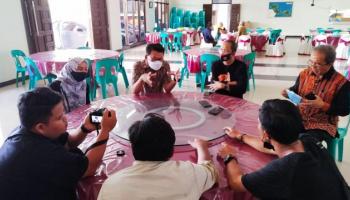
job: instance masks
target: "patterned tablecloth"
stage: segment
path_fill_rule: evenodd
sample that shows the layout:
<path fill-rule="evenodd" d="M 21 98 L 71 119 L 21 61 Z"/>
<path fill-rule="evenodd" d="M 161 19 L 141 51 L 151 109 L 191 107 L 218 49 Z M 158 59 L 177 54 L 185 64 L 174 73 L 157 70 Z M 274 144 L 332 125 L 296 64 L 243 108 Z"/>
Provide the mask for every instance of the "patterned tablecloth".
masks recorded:
<path fill-rule="evenodd" d="M 214 94 L 208 97 L 204 97 L 202 93 L 186 92 L 175 92 L 172 94 L 158 94 L 147 96 L 133 96 L 125 95 L 94 102 L 90 105 L 84 106 L 68 114 L 69 129 L 77 128 L 86 114 L 94 108 L 106 107 L 113 108 L 117 110 L 118 123 L 129 123 L 126 119 L 130 114 L 126 116 L 121 115 L 127 107 L 134 106 L 135 110 L 131 113 L 138 112 L 146 113 L 147 111 L 156 109 L 160 107 L 182 106 L 182 102 L 193 102 L 194 106 L 200 99 L 206 99 L 212 104 L 219 105 L 223 107 L 235 117 L 231 125 L 243 133 L 259 136 L 257 127 L 258 123 L 258 113 L 259 105 L 248 102 L 244 100 L 216 94 Z M 237 156 L 243 173 L 249 173 L 261 168 L 275 158 L 259 152 L 243 144 L 229 138 L 224 135 L 210 141 L 209 150 L 215 164 L 219 171 L 219 184 L 207 191 L 202 195 L 201 199 L 210 200 L 214 199 L 219 200 L 250 200 L 255 198 L 248 192 L 240 193 L 232 191 L 228 186 L 224 171 L 223 161 L 216 156 L 221 142 L 224 141 L 233 144 L 237 152 Z M 134 160 L 129 142 L 111 133 L 103 160 L 101 165 L 94 176 L 82 179 L 79 183 L 78 189 L 79 199 L 84 200 L 95 200 L 104 181 L 111 175 L 131 165 Z M 175 151 L 172 159 L 196 162 L 197 158 L 196 151 L 186 144 L 185 146 L 175 146 Z M 84 149 L 93 143 L 96 133 L 91 133 L 80 147 Z M 117 150 L 124 150 L 125 156 L 117 156 Z M 206 137 L 212 133 L 203 134 L 200 131 L 198 136 Z M 203 128 L 214 125 L 210 123 L 204 123 Z M 182 118 L 188 117 L 184 111 Z M 219 115 L 216 117 L 223 117 Z"/>

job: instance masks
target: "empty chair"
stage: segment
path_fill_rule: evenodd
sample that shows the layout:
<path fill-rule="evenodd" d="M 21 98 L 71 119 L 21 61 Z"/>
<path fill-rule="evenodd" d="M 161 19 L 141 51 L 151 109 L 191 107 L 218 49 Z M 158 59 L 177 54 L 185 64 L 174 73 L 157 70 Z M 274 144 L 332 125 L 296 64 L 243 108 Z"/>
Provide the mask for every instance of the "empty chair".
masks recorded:
<path fill-rule="evenodd" d="M 242 50 L 251 51 L 251 39 L 249 35 L 242 35 L 238 37 L 238 49 Z"/>
<path fill-rule="evenodd" d="M 47 79 L 49 83 L 52 83 L 52 80 L 57 77 L 56 76 L 52 74 L 48 74 L 47 76 L 43 77 L 40 72 L 37 65 L 31 58 L 26 56 L 25 59 L 25 63 L 26 63 L 29 76 L 30 83 L 29 84 L 29 90 L 31 90 L 35 88 L 38 80 L 44 80 L 44 81 L 46 85 L 45 79 Z"/>
<path fill-rule="evenodd" d="M 118 72 L 122 73 L 123 78 L 126 89 L 127 88 L 129 87 L 129 83 L 125 68 L 123 64 L 124 58 L 124 54 L 125 53 L 121 52 L 118 59 L 119 63 L 119 65 Z"/>
<path fill-rule="evenodd" d="M 340 137 L 334 138 L 329 142 L 327 144 L 327 149 L 334 159 L 336 159 L 336 152 L 338 153 L 338 159 L 337 159 L 340 163 L 342 161 L 343 157 L 344 139 L 348 131 L 350 123 L 350 116 L 348 116 L 348 120 L 346 125 L 347 126 L 338 128 L 338 132 L 339 136 Z"/>
<path fill-rule="evenodd" d="M 107 87 L 110 82 L 113 86 L 115 95 L 118 96 L 118 94 L 119 96 L 117 83 L 118 79 L 117 73 L 118 73 L 119 64 L 117 59 L 107 58 L 109 59 L 103 59 L 96 62 L 96 67 L 95 78 L 96 82 L 100 85 L 102 93 L 103 99 L 107 98 L 108 94 L 107 93 Z"/>
<path fill-rule="evenodd" d="M 183 45 L 182 38 L 182 32 L 176 32 L 174 35 L 174 37 L 172 43 L 173 48 L 174 46 L 175 51 L 182 51 L 182 43 Z"/>
<path fill-rule="evenodd" d="M 181 77 L 178 83 L 180 88 L 182 87 L 182 82 L 185 77 L 188 79 L 189 77 L 189 72 L 187 64 L 187 57 L 185 53 L 183 52 L 182 51 L 183 61 L 183 66 L 181 70 Z M 190 49 L 192 47 L 186 46 L 185 45 L 184 50 Z"/>
<path fill-rule="evenodd" d="M 165 32 L 161 32 L 160 35 L 161 40 L 160 44 L 161 44 L 167 53 L 170 49 L 171 52 L 172 48 L 170 47 L 169 38 L 169 34 Z"/>
<path fill-rule="evenodd" d="M 336 58 L 339 59 L 344 59 L 344 60 L 349 58 L 350 42 L 350 35 L 348 34 L 341 37 L 339 41 L 338 45 L 336 49 Z"/>
<path fill-rule="evenodd" d="M 213 63 L 221 59 L 220 58 L 220 57 L 216 55 L 210 54 L 204 54 L 200 56 L 201 69 L 201 73 L 200 71 L 197 76 L 200 75 L 201 87 L 201 92 L 205 91 L 204 90 L 205 85 L 206 81 L 210 74 L 212 70 L 212 67 Z M 205 64 L 205 68 L 204 66 Z"/>
<path fill-rule="evenodd" d="M 327 45 L 327 36 L 323 34 L 322 34 L 315 36 L 314 40 L 315 46 L 323 45 Z"/>
<path fill-rule="evenodd" d="M 20 59 L 23 59 L 24 61 L 25 56 L 26 56 L 24 52 L 20 50 L 12 50 L 11 53 L 11 55 L 14 60 L 16 68 L 16 87 L 18 87 L 18 84 L 19 74 L 21 75 L 22 85 L 25 85 L 26 66 L 22 66 Z"/>
<path fill-rule="evenodd" d="M 300 39 L 300 43 L 298 53 L 300 55 L 310 55 L 312 48 L 310 36 L 306 37 L 307 36 L 302 35 Z"/>
<path fill-rule="evenodd" d="M 191 18 L 191 27 L 196 28 L 198 28 L 198 17 L 197 13 L 192 13 Z"/>

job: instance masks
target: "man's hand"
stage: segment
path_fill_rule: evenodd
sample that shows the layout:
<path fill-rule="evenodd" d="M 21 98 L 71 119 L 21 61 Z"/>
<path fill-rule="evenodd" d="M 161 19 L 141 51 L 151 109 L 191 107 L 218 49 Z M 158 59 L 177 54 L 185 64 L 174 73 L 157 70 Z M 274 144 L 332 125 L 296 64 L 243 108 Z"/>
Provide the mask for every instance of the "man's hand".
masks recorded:
<path fill-rule="evenodd" d="M 222 158 L 224 159 L 227 155 L 232 154 L 230 155 L 235 156 L 236 153 L 233 147 L 233 146 L 230 145 L 225 142 L 223 142 L 222 144 L 221 142 L 221 147 L 219 148 L 218 155 Z"/>
<path fill-rule="evenodd" d="M 241 135 L 242 134 L 238 131 L 230 127 L 224 127 L 224 131 L 226 135 L 227 134 L 230 138 L 239 139 L 239 138 Z"/>
<path fill-rule="evenodd" d="M 217 81 L 213 82 L 215 83 L 209 85 L 210 90 L 212 90 L 216 91 L 222 89 L 226 88 L 225 87 L 225 84 Z"/>
<path fill-rule="evenodd" d="M 151 87 L 152 87 L 154 82 L 153 79 L 154 78 L 155 78 L 157 74 L 155 73 L 147 72 L 149 73 L 146 73 L 142 75 L 141 75 L 140 79 L 145 83 Z"/>
<path fill-rule="evenodd" d="M 196 149 L 203 148 L 208 148 L 208 142 L 204 140 L 196 138 L 192 141 L 188 141 L 188 142 L 192 147 Z"/>
<path fill-rule="evenodd" d="M 104 110 L 101 124 L 101 132 L 104 132 L 109 133 L 115 126 L 117 121 L 116 114 L 114 110 L 111 110 L 105 109 L 105 112 Z"/>
<path fill-rule="evenodd" d="M 170 72 L 172 71 L 167 72 L 168 76 L 174 76 L 175 81 L 178 82 L 179 81 L 181 77 L 180 70 L 179 69 L 175 72 Z"/>
<path fill-rule="evenodd" d="M 309 106 L 315 108 L 321 108 L 323 107 L 325 103 L 319 96 L 315 95 L 316 99 L 315 100 L 311 100 L 303 99 L 301 104 L 299 105 L 304 106 Z"/>
<path fill-rule="evenodd" d="M 288 94 L 286 89 L 284 89 L 281 93 L 282 96 L 286 98 L 288 98 Z"/>

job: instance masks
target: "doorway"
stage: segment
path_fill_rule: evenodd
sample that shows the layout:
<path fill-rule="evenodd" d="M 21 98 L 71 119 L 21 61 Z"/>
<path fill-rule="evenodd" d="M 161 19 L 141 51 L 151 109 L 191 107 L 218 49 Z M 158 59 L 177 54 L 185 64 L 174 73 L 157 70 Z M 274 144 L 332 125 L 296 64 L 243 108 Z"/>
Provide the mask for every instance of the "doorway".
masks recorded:
<path fill-rule="evenodd" d="M 122 39 L 122 43 L 123 47 L 130 46 L 134 46 L 139 44 L 143 44 L 145 41 L 146 26 L 145 5 L 145 0 L 120 0 L 120 12 Z"/>
<path fill-rule="evenodd" d="M 155 6 L 155 27 L 159 28 L 159 30 L 163 30 L 168 28 L 169 26 L 169 1 L 167 0 L 159 0 L 154 2 Z"/>

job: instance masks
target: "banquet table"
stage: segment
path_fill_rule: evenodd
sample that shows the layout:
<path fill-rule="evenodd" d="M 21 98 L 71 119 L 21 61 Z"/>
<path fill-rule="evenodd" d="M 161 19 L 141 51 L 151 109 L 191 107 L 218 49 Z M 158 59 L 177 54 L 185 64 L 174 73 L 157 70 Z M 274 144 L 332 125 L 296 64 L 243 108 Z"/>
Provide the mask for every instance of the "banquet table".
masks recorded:
<path fill-rule="evenodd" d="M 60 50 L 56 50 L 36 53 L 28 56 L 34 60 L 38 66 L 40 73 L 45 76 L 50 73 L 57 74 L 61 70 L 65 63 L 69 62 L 69 59 L 76 57 L 80 57 L 85 59 L 89 59 L 95 63 L 98 60 L 109 58 L 119 58 L 119 53 L 115 51 L 111 50 L 97 49 L 64 49 Z"/>
<path fill-rule="evenodd" d="M 163 115 L 168 122 L 172 125 L 176 135 L 176 140 L 172 160 L 176 160 L 196 162 L 197 158 L 196 152 L 191 146 L 187 144 L 187 141 L 196 137 L 204 139 L 209 141 L 209 150 L 214 163 L 218 170 L 219 174 L 218 184 L 203 194 L 201 199 L 206 200 L 212 199 L 221 200 L 250 200 L 255 198 L 248 192 L 239 193 L 233 191 L 229 188 L 225 175 L 223 161 L 217 155 L 218 150 L 221 142 L 225 141 L 233 145 L 237 153 L 238 161 L 243 173 L 249 173 L 262 168 L 275 157 L 258 152 L 250 147 L 227 137 L 223 132 L 222 128 L 225 126 L 233 126 L 238 130 L 249 135 L 259 136 L 257 127 L 258 123 L 258 113 L 259 105 L 249 102 L 245 100 L 217 94 L 213 94 L 209 96 L 204 96 L 200 93 L 190 92 L 175 92 L 172 94 L 156 94 L 145 96 L 137 96 L 127 95 L 114 97 L 94 102 L 90 105 L 83 106 L 73 111 L 67 115 L 68 119 L 68 131 L 78 127 L 86 114 L 94 109 L 104 107 L 116 109 L 118 121 L 110 136 L 102 163 L 98 169 L 94 176 L 84 178 L 79 182 L 77 192 L 80 200 L 95 200 L 103 183 L 108 177 L 129 166 L 131 166 L 134 160 L 127 134 L 127 129 L 134 121 L 142 119 L 144 115 L 150 112 L 155 112 Z M 197 101 L 205 99 L 214 106 L 221 106 L 226 109 L 217 116 L 212 116 L 207 113 L 207 109 L 201 107 Z M 96 133 L 89 134 L 80 148 L 84 150 L 93 143 Z M 124 151 L 124 155 L 119 153 Z"/>
<path fill-rule="evenodd" d="M 193 48 L 188 50 L 182 51 L 186 54 L 187 58 L 187 65 L 190 73 L 196 73 L 200 71 L 201 70 L 200 65 L 200 56 L 204 54 L 213 54 L 219 56 L 219 49 L 217 48 Z M 237 50 L 235 57 L 238 60 L 243 61 L 244 56 L 250 53 L 250 51 L 242 50 Z"/>
<path fill-rule="evenodd" d="M 267 35 L 251 35 L 253 34 L 250 35 L 251 39 L 251 44 L 253 48 L 254 46 L 255 50 L 255 51 L 259 52 L 264 51 L 263 49 L 267 42 L 268 42 L 269 38 Z"/>
<path fill-rule="evenodd" d="M 340 36 L 327 36 L 327 44 L 333 46 L 335 48 L 337 47 L 340 40 Z M 316 45 L 316 41 L 314 36 L 314 39 L 312 41 L 312 46 L 315 46 Z"/>

